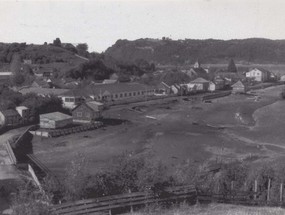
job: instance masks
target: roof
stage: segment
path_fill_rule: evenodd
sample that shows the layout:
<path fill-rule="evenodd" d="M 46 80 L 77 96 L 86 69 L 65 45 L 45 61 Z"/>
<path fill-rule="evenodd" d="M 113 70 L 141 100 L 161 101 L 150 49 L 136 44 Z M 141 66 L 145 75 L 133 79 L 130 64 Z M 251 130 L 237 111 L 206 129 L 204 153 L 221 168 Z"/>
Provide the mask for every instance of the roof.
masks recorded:
<path fill-rule="evenodd" d="M 78 96 L 87 97 L 93 95 L 101 95 L 108 92 L 108 93 L 112 94 L 124 92 L 143 91 L 147 90 L 151 90 L 155 89 L 154 87 L 141 84 L 137 83 L 116 83 L 112 84 L 92 84 L 84 88 L 69 90 L 65 92 L 62 93 L 61 96 Z"/>
<path fill-rule="evenodd" d="M 25 106 L 17 106 L 16 109 L 22 110 L 26 110 L 29 109 Z"/>
<path fill-rule="evenodd" d="M 117 80 L 111 79 L 105 79 L 105 81 L 104 79 L 102 83 L 105 84 L 112 84 L 117 82 Z"/>
<path fill-rule="evenodd" d="M 99 106 L 103 106 L 103 104 L 99 102 L 93 101 L 89 102 L 86 102 L 86 105 L 91 108 L 91 109 L 95 111 L 99 111 Z"/>
<path fill-rule="evenodd" d="M 200 77 L 190 82 L 191 83 L 209 83 L 209 81 L 208 81 L 203 78 Z"/>
<path fill-rule="evenodd" d="M 258 68 L 256 67 L 251 69 L 247 72 L 249 72 L 256 69 L 257 70 L 258 70 L 264 73 L 269 73 L 269 71 L 263 68 Z"/>
<path fill-rule="evenodd" d="M 238 80 L 240 81 L 238 81 L 231 86 L 234 87 L 240 87 L 240 86 L 244 87 L 245 85 L 245 84 L 241 82 L 243 81 Z"/>
<path fill-rule="evenodd" d="M 17 111 L 13 109 L 9 109 L 7 110 L 1 110 L 0 112 L 6 117 L 19 115 Z"/>
<path fill-rule="evenodd" d="M 56 120 L 54 121 L 59 120 L 72 119 L 72 116 L 65 114 L 64 114 L 60 112 L 51 112 L 53 113 L 42 114 L 41 113 L 40 118 L 48 118 L 50 120 Z"/>
<path fill-rule="evenodd" d="M 5 72 L 0 72 L 0 76 L 11 76 L 12 74 L 12 72 L 7 72 L 9 71 Z"/>
<path fill-rule="evenodd" d="M 42 96 L 51 95 L 60 95 L 65 92 L 69 91 L 69 89 L 61 89 L 49 88 L 33 87 L 29 87 L 27 88 L 23 88 L 19 90 L 20 93 L 25 95 L 26 94 L 30 93 L 34 93 L 38 95 L 44 95 Z"/>

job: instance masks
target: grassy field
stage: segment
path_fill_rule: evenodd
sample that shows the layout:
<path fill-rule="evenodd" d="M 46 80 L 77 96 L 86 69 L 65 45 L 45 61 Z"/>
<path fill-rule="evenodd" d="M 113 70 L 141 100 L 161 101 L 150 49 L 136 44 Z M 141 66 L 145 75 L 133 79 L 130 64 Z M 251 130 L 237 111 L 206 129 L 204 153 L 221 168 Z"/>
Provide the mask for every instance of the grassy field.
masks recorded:
<path fill-rule="evenodd" d="M 142 112 L 137 112 L 122 108 L 112 108 L 104 113 L 105 118 L 120 119 L 127 119 L 125 123 L 114 125 L 108 125 L 101 129 L 50 139 L 33 138 L 33 150 L 37 157 L 60 177 L 71 160 L 75 160 L 79 156 L 85 156 L 89 163 L 91 172 L 95 172 L 108 166 L 108 162 L 118 155 L 127 151 L 134 154 L 151 153 L 155 159 L 160 159 L 171 168 L 182 162 L 189 160 L 198 165 L 205 162 L 221 161 L 226 162 L 238 159 L 247 159 L 253 155 L 257 159 L 269 158 L 284 155 L 285 147 L 272 147 L 275 142 L 269 142 L 261 147 L 258 139 L 271 134 L 265 131 L 269 126 L 260 126 L 261 120 L 268 121 L 267 114 L 263 114 L 264 119 L 258 115 L 265 108 L 276 107 L 281 113 L 283 104 L 279 99 L 279 93 L 283 86 L 256 91 L 260 98 L 257 102 L 252 96 L 240 95 L 234 95 L 214 100 L 211 104 L 206 103 L 186 101 L 172 102 L 165 104 L 158 100 L 156 105 L 146 105 L 138 107 Z M 277 134 L 282 133 L 282 126 L 285 120 L 285 114 L 280 114 L 279 121 L 269 122 L 275 125 Z M 280 146 L 283 139 L 282 135 L 273 138 L 279 138 Z M 219 130 L 219 125 L 226 128 Z M 279 107 L 273 104 L 278 101 Z"/>
<path fill-rule="evenodd" d="M 250 207 L 233 205 L 225 204 L 209 204 L 211 205 L 189 206 L 183 206 L 176 208 L 165 210 L 167 209 L 155 209 L 149 211 L 145 211 L 133 213 L 131 214 L 138 215 L 283 215 L 285 212 L 285 210 L 281 208 L 259 207 Z"/>

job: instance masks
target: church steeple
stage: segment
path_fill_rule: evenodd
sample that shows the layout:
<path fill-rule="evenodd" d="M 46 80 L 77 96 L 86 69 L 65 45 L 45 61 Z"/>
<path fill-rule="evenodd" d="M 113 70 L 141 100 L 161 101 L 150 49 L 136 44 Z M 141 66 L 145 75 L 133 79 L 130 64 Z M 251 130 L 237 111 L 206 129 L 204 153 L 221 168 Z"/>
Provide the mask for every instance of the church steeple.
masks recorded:
<path fill-rule="evenodd" d="M 201 68 L 201 63 L 200 65 L 199 59 L 197 59 L 194 65 L 194 68 Z"/>

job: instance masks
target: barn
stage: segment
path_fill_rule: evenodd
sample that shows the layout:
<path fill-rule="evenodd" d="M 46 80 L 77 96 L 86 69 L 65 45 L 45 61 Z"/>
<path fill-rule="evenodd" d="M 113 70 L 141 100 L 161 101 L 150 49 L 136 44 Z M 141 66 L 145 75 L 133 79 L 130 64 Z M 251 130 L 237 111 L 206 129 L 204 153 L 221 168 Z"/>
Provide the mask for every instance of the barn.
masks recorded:
<path fill-rule="evenodd" d="M 94 101 L 89 101 L 91 102 L 86 102 L 79 105 L 72 110 L 73 122 L 82 123 L 91 123 L 98 119 L 102 117 L 103 105 L 102 103 Z"/>
<path fill-rule="evenodd" d="M 51 112 L 53 113 L 41 114 L 40 117 L 40 128 L 44 128 L 53 129 L 62 128 L 72 124 L 73 123 L 73 119 L 72 116 L 67 115 L 60 112 Z"/>

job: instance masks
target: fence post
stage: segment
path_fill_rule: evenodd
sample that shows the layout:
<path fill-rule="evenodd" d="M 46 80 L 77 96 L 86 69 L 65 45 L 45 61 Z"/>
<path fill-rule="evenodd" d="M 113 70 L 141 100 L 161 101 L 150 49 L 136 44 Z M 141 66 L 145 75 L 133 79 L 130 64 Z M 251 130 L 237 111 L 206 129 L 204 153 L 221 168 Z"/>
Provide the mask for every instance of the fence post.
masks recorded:
<path fill-rule="evenodd" d="M 257 198 L 257 193 L 256 195 L 257 191 L 257 180 L 255 180 L 254 183 L 254 200 L 258 199 Z"/>
<path fill-rule="evenodd" d="M 280 202 L 282 205 L 283 197 L 283 183 L 281 183 L 280 186 Z"/>
<path fill-rule="evenodd" d="M 267 204 L 269 202 L 270 198 L 270 188 L 271 180 L 269 177 L 268 182 L 267 195 Z"/>

